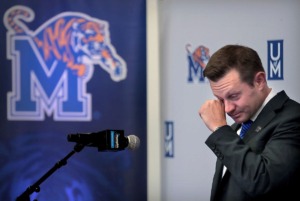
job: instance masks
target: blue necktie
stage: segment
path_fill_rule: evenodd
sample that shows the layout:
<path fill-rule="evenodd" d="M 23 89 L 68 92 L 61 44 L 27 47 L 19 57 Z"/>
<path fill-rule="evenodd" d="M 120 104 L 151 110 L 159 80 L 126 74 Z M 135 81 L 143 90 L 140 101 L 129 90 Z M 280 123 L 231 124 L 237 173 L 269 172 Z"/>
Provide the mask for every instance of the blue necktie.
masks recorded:
<path fill-rule="evenodd" d="M 242 122 L 242 126 L 240 134 L 240 138 L 243 139 L 245 134 L 247 131 L 251 126 L 253 122 L 252 120 L 249 120 L 247 121 L 243 123 Z"/>

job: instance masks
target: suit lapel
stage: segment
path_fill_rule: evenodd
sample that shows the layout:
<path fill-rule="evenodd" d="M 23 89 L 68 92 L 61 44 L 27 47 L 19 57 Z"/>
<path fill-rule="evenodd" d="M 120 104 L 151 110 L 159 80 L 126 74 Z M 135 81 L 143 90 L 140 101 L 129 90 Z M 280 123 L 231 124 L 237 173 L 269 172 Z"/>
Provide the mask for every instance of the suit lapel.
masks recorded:
<path fill-rule="evenodd" d="M 263 129 L 276 115 L 276 110 L 280 109 L 283 105 L 289 98 L 284 91 L 281 91 L 269 101 L 263 109 L 258 116 L 256 120 L 255 120 L 243 139 L 246 142 L 253 138 L 260 133 Z"/>
<path fill-rule="evenodd" d="M 259 119 L 258 118 L 254 121 L 250 128 L 246 133 L 244 138 L 242 139 L 246 142 L 258 135 L 269 122 L 275 117 L 275 113 L 271 111 L 267 112 L 264 112 L 264 114 L 258 116 L 264 117 Z"/>

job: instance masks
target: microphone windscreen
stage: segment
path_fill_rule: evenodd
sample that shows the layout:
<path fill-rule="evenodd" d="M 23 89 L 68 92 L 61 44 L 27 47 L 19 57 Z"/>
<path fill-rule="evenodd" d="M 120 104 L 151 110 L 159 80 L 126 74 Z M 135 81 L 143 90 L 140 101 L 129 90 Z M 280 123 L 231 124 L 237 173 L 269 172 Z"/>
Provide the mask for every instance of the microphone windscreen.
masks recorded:
<path fill-rule="evenodd" d="M 140 144 L 140 140 L 137 136 L 133 135 L 129 135 L 128 137 L 127 135 L 128 141 L 128 149 L 133 150 L 137 149 L 138 147 L 139 149 Z"/>

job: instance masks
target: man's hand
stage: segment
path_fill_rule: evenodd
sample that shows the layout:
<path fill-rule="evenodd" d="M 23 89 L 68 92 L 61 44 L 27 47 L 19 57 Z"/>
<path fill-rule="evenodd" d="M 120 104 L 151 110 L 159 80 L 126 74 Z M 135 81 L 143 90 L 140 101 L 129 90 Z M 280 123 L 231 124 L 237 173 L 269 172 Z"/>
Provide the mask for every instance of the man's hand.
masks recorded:
<path fill-rule="evenodd" d="M 199 114 L 203 121 L 209 130 L 214 131 L 219 127 L 222 126 L 227 125 L 226 118 L 225 110 L 223 102 L 219 100 L 208 100 L 203 104 L 199 110 Z"/>

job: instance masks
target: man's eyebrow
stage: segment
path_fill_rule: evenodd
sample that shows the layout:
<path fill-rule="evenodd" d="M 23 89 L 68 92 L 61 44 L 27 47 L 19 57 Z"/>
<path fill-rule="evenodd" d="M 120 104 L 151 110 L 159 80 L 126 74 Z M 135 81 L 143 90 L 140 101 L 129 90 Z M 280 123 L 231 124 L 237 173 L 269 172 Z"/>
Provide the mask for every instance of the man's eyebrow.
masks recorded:
<path fill-rule="evenodd" d="M 227 98 L 229 98 L 234 95 L 238 95 L 241 94 L 241 91 L 233 91 L 226 93 L 224 96 L 224 98 L 219 97 L 219 96 L 214 94 L 214 96 L 218 99 L 222 101 L 223 100 Z"/>
<path fill-rule="evenodd" d="M 235 91 L 231 93 L 229 93 L 225 96 L 229 98 L 231 97 L 234 96 L 237 96 L 241 94 L 241 91 Z"/>
<path fill-rule="evenodd" d="M 220 97 L 214 94 L 214 95 L 217 99 L 222 101 L 224 99 Z"/>

